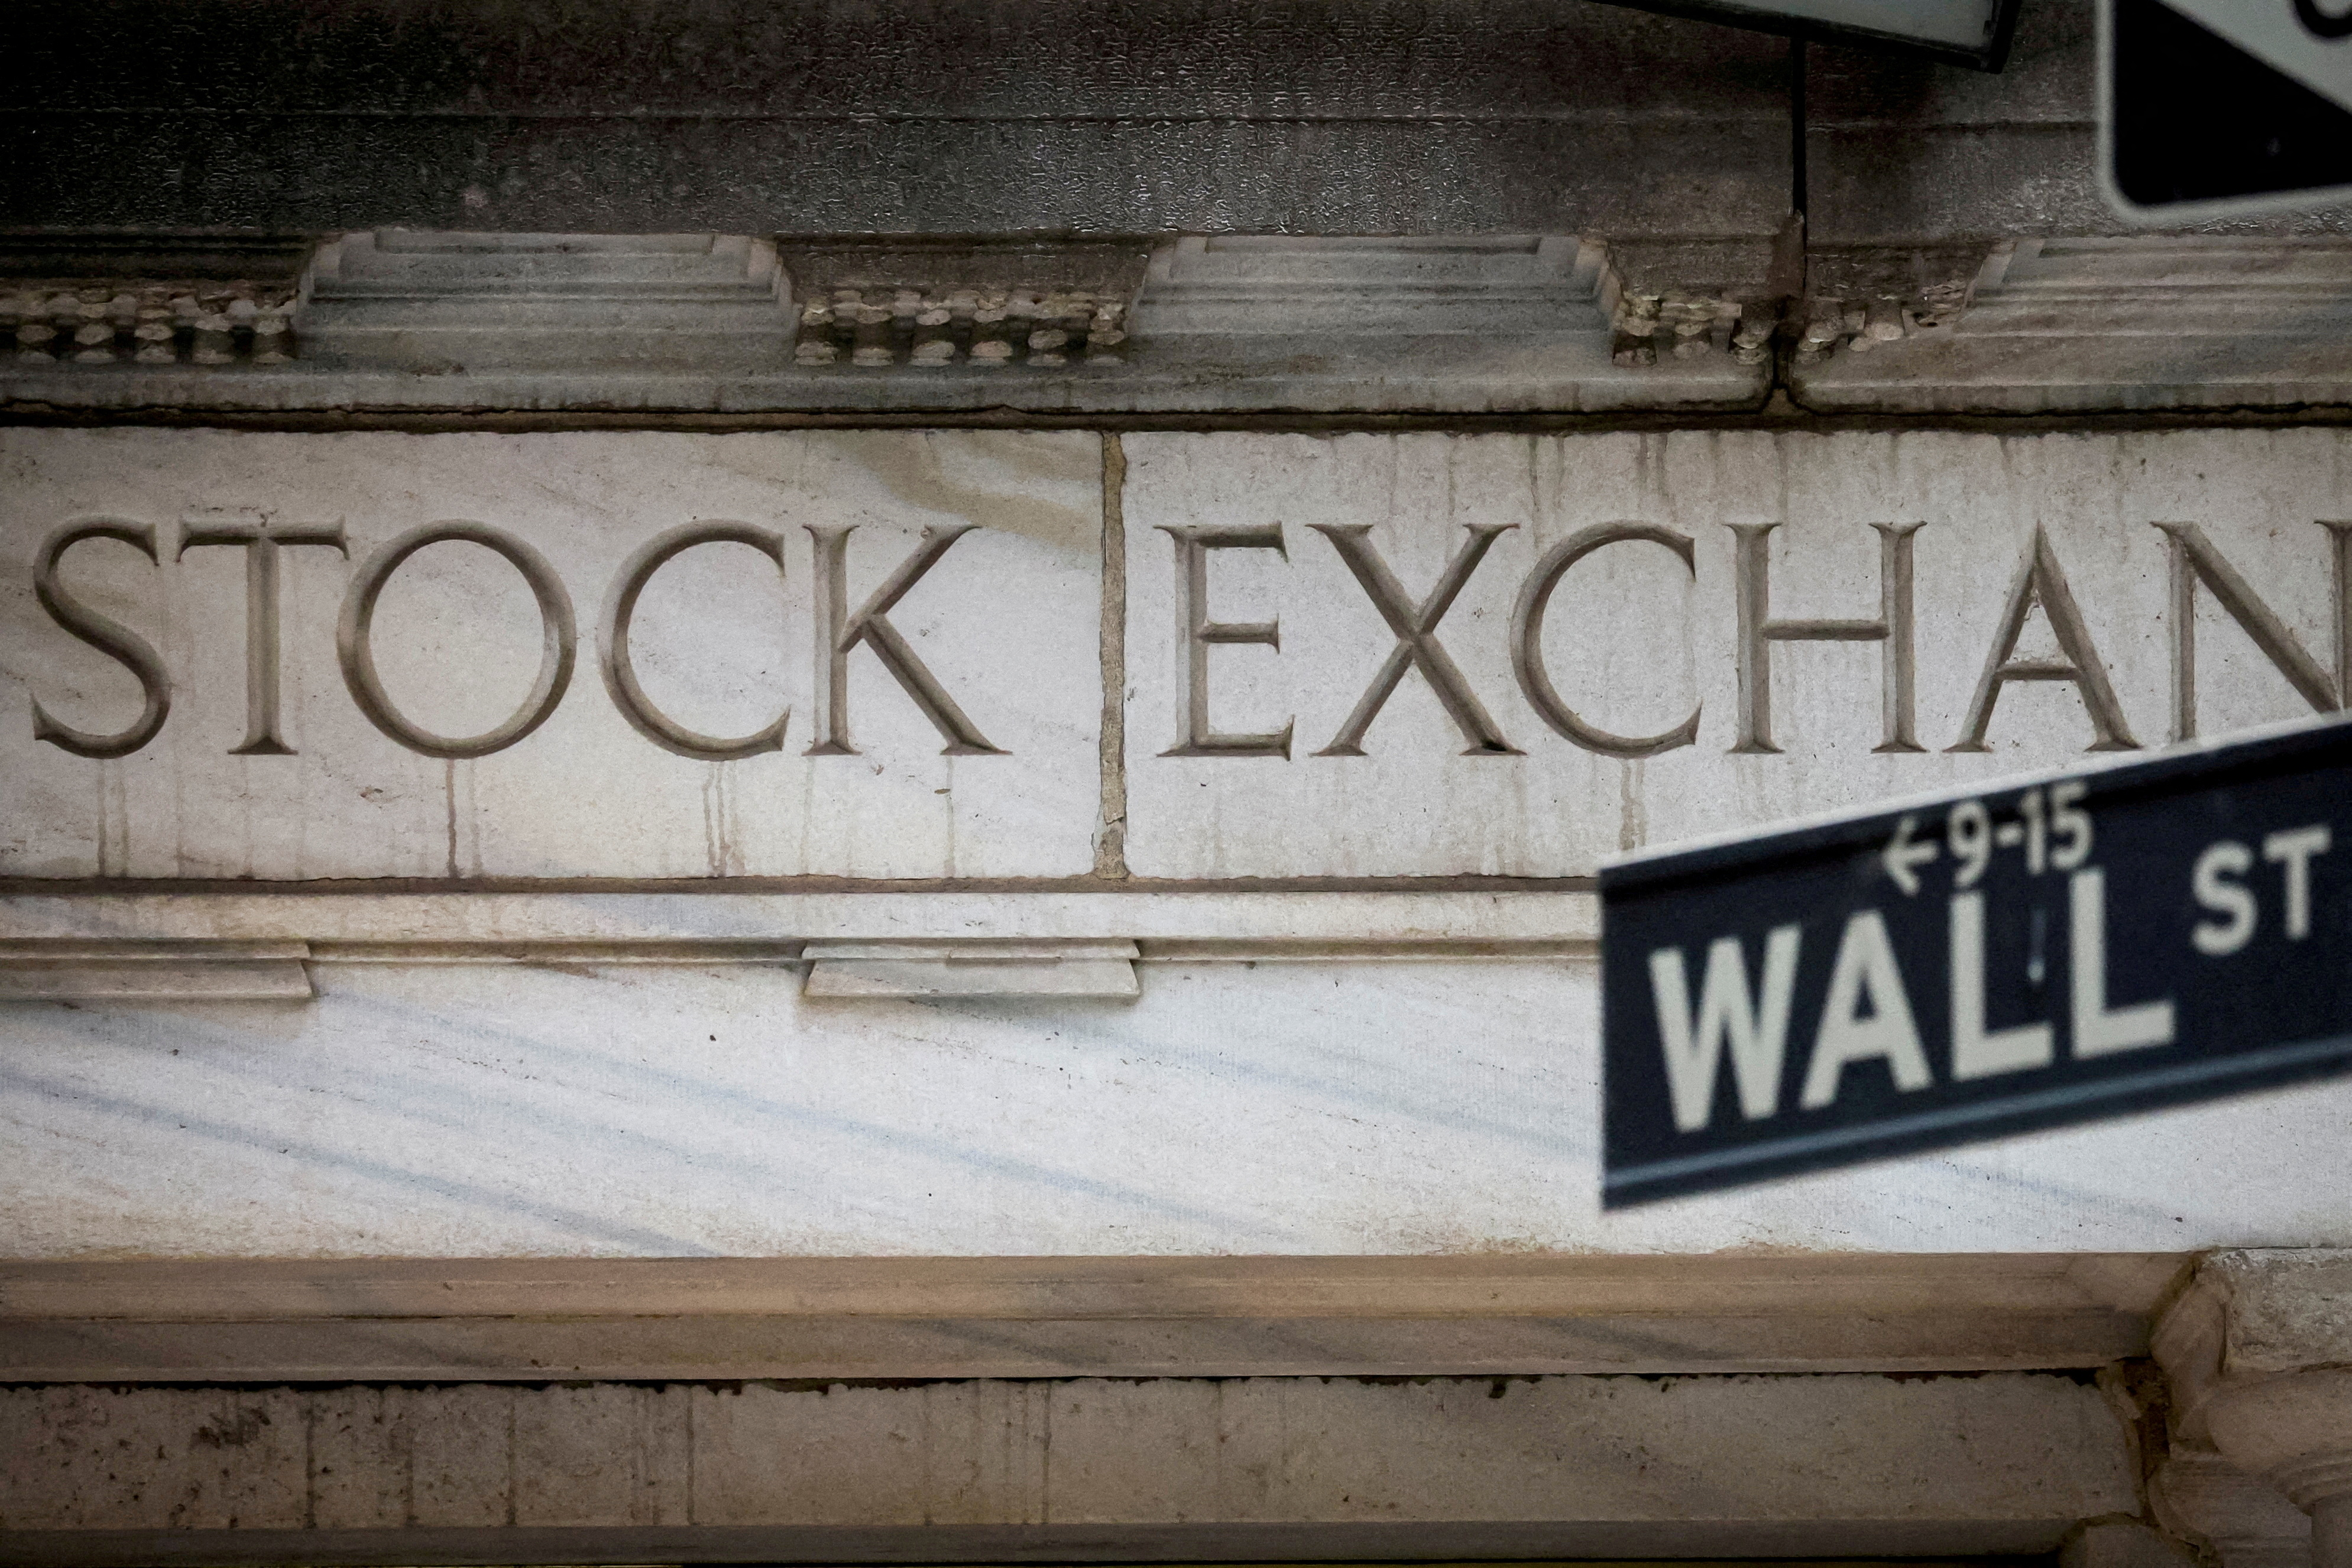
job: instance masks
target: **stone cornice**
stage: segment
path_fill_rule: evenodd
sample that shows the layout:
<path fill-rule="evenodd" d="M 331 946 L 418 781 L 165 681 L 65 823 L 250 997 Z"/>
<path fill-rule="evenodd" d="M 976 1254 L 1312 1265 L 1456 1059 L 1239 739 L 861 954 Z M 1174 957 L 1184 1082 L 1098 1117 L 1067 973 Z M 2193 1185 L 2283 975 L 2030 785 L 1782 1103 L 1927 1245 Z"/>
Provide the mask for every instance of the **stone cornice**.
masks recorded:
<path fill-rule="evenodd" d="M 1735 241 L 1612 251 L 1605 241 L 1540 236 L 1431 239 L 1301 237 L 1118 240 L 761 240 L 718 236 L 502 236 L 384 231 L 329 240 L 306 273 L 293 333 L 299 358 L 232 384 L 178 365 L 18 362 L 0 380 L 9 399 L 64 407 L 754 410 L 1216 413 L 1242 408 L 1390 413 L 1755 407 L 1764 398 L 1764 314 L 1741 315 L 1756 247 Z M 1662 282 L 1675 267 L 1706 276 Z"/>
<path fill-rule="evenodd" d="M 173 243 L 110 237 L 17 235 L 0 237 L 0 331 L 9 340 L 17 374 L 58 366 L 189 366 L 238 368 L 283 364 L 292 357 L 290 324 L 302 301 L 310 242 L 297 238 L 209 238 Z"/>
<path fill-rule="evenodd" d="M 1916 306 L 1864 289 L 1860 330 L 1840 353 L 1801 357 L 1791 374 L 1797 400 L 1818 411 L 2027 413 L 2230 407 L 2280 408 L 2352 403 L 2352 241 L 2336 239 L 2147 237 L 2020 240 L 1991 247 L 1963 289 L 1957 279 L 1943 291 L 1958 308 L 1930 322 Z M 1856 325 L 1853 298 L 1822 315 L 1822 331 L 1832 341 Z"/>
<path fill-rule="evenodd" d="M 1752 410 L 1766 398 L 1777 345 L 1796 402 L 1817 412 L 2033 414 L 2352 405 L 2352 240 L 2171 237 L 1815 247 L 1797 265 L 1764 240 L 1698 237 L 1198 237 L 1171 239 L 766 239 L 708 235 L 549 236 L 378 231 L 326 240 L 307 264 L 295 242 L 112 245 L 43 237 L 0 247 L 0 397 L 57 408 L 869 414 L 1010 411 L 1017 415 L 1496 414 Z"/>

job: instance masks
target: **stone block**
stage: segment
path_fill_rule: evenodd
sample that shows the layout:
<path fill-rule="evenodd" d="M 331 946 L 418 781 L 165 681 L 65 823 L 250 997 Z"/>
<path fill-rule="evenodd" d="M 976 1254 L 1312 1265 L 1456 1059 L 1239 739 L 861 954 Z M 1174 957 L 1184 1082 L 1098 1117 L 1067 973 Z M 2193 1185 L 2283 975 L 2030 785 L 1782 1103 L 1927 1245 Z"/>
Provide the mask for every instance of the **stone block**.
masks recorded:
<path fill-rule="evenodd" d="M 1574 437 L 1138 435 L 1126 437 L 1128 862 L 1152 877 L 1582 876 L 1612 852 L 1906 795 L 2315 710 L 2199 578 L 2175 600 L 2191 547 L 2225 558 L 2289 627 L 2311 671 L 2335 667 L 2341 610 L 2331 596 L 2345 508 L 2333 432 L 2210 432 L 2147 437 L 1689 433 Z M 2057 656 L 2056 636 L 2080 624 L 2081 679 L 2017 681 L 1997 670 Z"/>
<path fill-rule="evenodd" d="M 2200 236 L 2014 241 L 1999 246 L 1963 279 L 1969 302 L 1930 327 L 1915 308 L 1926 303 L 1906 289 L 1896 331 L 1906 336 L 1857 354 L 1860 340 L 1827 357 L 1802 354 L 1792 368 L 1791 395 L 1814 411 L 1971 411 L 2021 414 L 2123 409 L 2294 408 L 2352 401 L 2352 241 L 2337 238 L 2251 238 Z"/>
<path fill-rule="evenodd" d="M 2058 1558 L 2062 1568 L 2194 1568 L 2200 1559 L 2190 1545 L 2147 1525 L 2132 1521 L 2106 1520 L 2091 1522 L 2066 1542 Z"/>
<path fill-rule="evenodd" d="M 2095 1391 L 2063 1376 L 2013 1375 L 1901 1382 L 1875 1377 L 1459 1380 L 1372 1384 L 1344 1380 L 981 1382 L 901 1387 L 519 1388 L 493 1391 L 515 1426 L 478 1458 L 486 1497 L 511 1472 L 574 1499 L 541 1518 L 523 1494 L 505 1517 L 414 1492 L 410 1464 L 394 1453 L 348 1459 L 337 1492 L 373 1491 L 369 1507 L 342 1502 L 310 1524 L 318 1492 L 299 1446 L 238 1447 L 214 1463 L 237 1497 L 282 1496 L 288 1509 L 257 1515 L 208 1493 L 152 1518 L 109 1510 L 117 1490 L 178 1483 L 172 1461 L 215 1394 L 131 1389 L 0 1390 L 0 1429 L 13 1436 L 77 1421 L 132 1438 L 124 1453 L 39 1450 L 47 1464 L 0 1471 L 0 1508 L 14 1554 L 88 1562 L 384 1560 L 478 1553 L 491 1561 L 551 1561 L 565 1546 L 767 1561 L 973 1557 L 989 1550 L 1057 1559 L 1277 1552 L 1428 1556 L 1442 1542 L 1561 1557 L 1724 1555 L 1741 1549 L 1813 1557 L 2051 1552 L 2080 1519 L 2130 1508 L 2133 1489 L 2123 1436 Z M 461 1393 L 394 1389 L 417 1456 L 436 1450 Z M 268 1390 L 293 1431 L 352 1405 L 352 1390 Z M 631 1501 L 652 1480 L 667 1501 L 656 1510 Z"/>
<path fill-rule="evenodd" d="M 276 226 L 330 232 L 389 225 L 528 231 L 860 234 L 1252 232 L 1413 234 L 1640 228 L 1673 233 L 1769 233 L 1786 211 L 1790 139 L 1780 42 L 1701 23 L 1522 0 L 1437 7 L 1409 2 L 1278 13 L 1229 0 L 1141 5 L 1127 0 L 937 0 L 897 10 L 884 32 L 866 11 L 823 2 L 717 5 L 690 17 L 631 1 L 440 10 L 394 27 L 320 0 L 205 5 L 169 47 L 145 47 L 137 6 L 40 6 L 16 31 L 21 58 L 57 89 L 15 124 L 8 223 L 87 228 Z"/>
<path fill-rule="evenodd" d="M 0 1145 L 0 1256 L 68 1259 L 156 1251 L 214 1257 L 597 1258 L 1602 1252 L 2176 1250 L 2274 1240 L 2352 1246 L 2336 1193 L 2352 1181 L 2343 1127 L 2352 1087 L 2318 1085 L 1606 1215 L 1598 1210 L 1598 998 L 1590 961 L 1543 954 L 1514 959 L 1146 961 L 1137 998 L 808 1000 L 791 969 L 751 963 L 549 962 L 322 963 L 315 1004 L 17 1006 L 0 1038 L 14 1136 Z M 1529 1354 L 1583 1353 L 1573 1332 L 1523 1342 Z M 1149 1341 L 1102 1352 L 1159 1365 Z"/>
<path fill-rule="evenodd" d="M 12 875 L 244 879 L 1057 875 L 1090 869 L 1098 810 L 1100 496 L 1096 437 L 1038 433 L 427 436 L 18 430 L 5 437 L 12 478 L 0 504 L 6 567 L 0 591 L 0 807 L 12 823 L 0 867 Z M 47 611 L 37 594 L 37 558 L 77 519 L 98 530 L 60 554 Z M 92 614 L 126 626 L 111 656 L 67 629 Z"/>
<path fill-rule="evenodd" d="M 399 1383 L 555 1378 L 613 1381 L 1027 1377 L 1915 1372 L 2094 1368 L 2147 1352 L 2147 1321 L 2184 1272 L 2185 1259 L 2169 1255 L 1756 1253 L 1709 1256 L 1492 1253 L 1407 1257 L 1219 1257 L 179 1259 L 0 1262 L 0 1380 L 8 1383 Z M 402 1452 L 397 1410 L 370 1406 L 330 1419 L 323 1406 L 312 1436 L 314 1457 L 357 1443 Z"/>
<path fill-rule="evenodd" d="M 87 1528 L 172 1530 L 242 1529 L 261 1531 L 299 1528 L 306 1522 L 309 1487 L 305 1458 L 310 1413 L 304 1397 L 286 1389 L 186 1389 L 109 1396 L 72 1387 L 22 1391 L 0 1401 L 0 1446 L 12 1458 L 0 1471 L 0 1524 L 9 1530 Z"/>

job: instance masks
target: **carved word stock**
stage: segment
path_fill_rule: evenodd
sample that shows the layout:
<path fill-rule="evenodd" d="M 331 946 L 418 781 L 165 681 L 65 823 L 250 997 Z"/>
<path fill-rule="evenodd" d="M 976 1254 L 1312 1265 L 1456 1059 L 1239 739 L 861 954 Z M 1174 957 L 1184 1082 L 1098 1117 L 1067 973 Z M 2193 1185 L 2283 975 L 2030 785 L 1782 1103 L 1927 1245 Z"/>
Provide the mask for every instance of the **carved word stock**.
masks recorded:
<path fill-rule="evenodd" d="M 380 731 L 411 751 L 447 759 L 483 757 L 514 745 L 547 721 L 569 688 L 578 649 L 572 600 L 554 569 L 531 545 L 478 521 L 447 521 L 423 525 L 394 539 L 358 566 L 345 595 L 337 632 L 338 657 L 346 686 L 360 710 Z M 478 735 L 451 738 L 430 731 L 397 710 L 376 671 L 373 620 L 383 591 L 409 558 L 433 544 L 474 543 L 496 552 L 520 574 L 535 599 L 543 636 L 541 666 L 530 693 L 508 721 Z M 851 526 L 812 526 L 824 679 L 824 722 L 809 755 L 856 754 L 850 737 L 847 671 L 851 653 L 867 647 L 941 733 L 949 754 L 998 753 L 888 620 L 889 612 L 973 525 L 925 529 L 916 548 L 853 615 L 847 608 L 845 554 Z M 637 680 L 629 639 L 638 600 L 657 570 L 698 544 L 747 544 L 782 566 L 782 535 L 747 523 L 709 520 L 683 525 L 656 536 L 624 563 L 605 606 L 599 648 L 601 671 L 614 704 L 631 725 L 658 746 L 693 759 L 727 760 L 782 750 L 789 712 L 751 734 L 729 739 L 701 735 L 661 712 Z M 124 665 L 141 683 L 144 700 L 139 720 L 116 733 L 92 733 L 68 727 L 34 701 L 35 736 L 82 757 L 115 758 L 138 751 L 153 739 L 169 715 L 172 686 L 161 658 L 142 637 L 74 597 L 59 579 L 63 556 L 83 540 L 104 539 L 126 543 L 160 564 L 155 527 L 112 517 L 70 521 L 49 535 L 36 556 L 35 584 L 39 602 L 58 626 Z M 188 526 L 173 559 L 203 545 L 241 547 L 247 563 L 247 737 L 236 754 L 291 754 L 279 733 L 279 550 L 314 545 L 350 553 L 342 527 L 285 527 L 259 523 Z"/>
<path fill-rule="evenodd" d="M 579 638 L 571 600 L 554 568 L 528 543 L 488 524 L 454 521 L 425 524 L 389 542 L 353 571 L 336 634 L 339 662 L 352 699 L 379 731 L 408 749 L 437 758 L 483 757 L 514 745 L 547 721 L 571 684 Z M 408 559 L 432 544 L 473 542 L 498 554 L 521 576 L 535 599 L 543 634 L 540 668 L 530 695 L 505 722 L 473 737 L 437 735 L 398 710 L 375 669 L 372 623 L 383 591 Z M 1732 752 L 1779 753 L 1772 712 L 1772 647 L 1790 641 L 1863 641 L 1881 644 L 1881 752 L 1917 752 L 1913 552 L 1922 523 L 1879 523 L 1880 612 L 1870 619 L 1782 619 L 1771 615 L 1769 541 L 1777 522 L 1732 522 L 1738 704 Z M 975 525 L 925 529 L 918 543 L 853 614 L 845 554 L 854 526 L 805 525 L 813 542 L 823 716 L 807 755 L 854 755 L 847 691 L 851 655 L 866 648 L 941 735 L 947 754 L 1001 754 L 892 624 L 889 613 Z M 1472 524 L 1433 587 L 1417 600 L 1381 558 L 1367 524 L 1316 525 L 1396 639 L 1320 757 L 1361 756 L 1373 721 L 1410 673 L 1425 680 L 1465 740 L 1465 755 L 1520 755 L 1437 636 L 1443 620 L 1509 524 Z M 2326 521 L 2334 590 L 2334 669 L 2326 668 L 2195 523 L 2158 521 L 2169 553 L 2173 736 L 2196 734 L 2195 602 L 2201 586 L 2315 710 L 2338 710 L 2352 699 L 2352 521 Z M 1986 752 L 1996 702 L 2011 682 L 2055 681 L 2074 685 L 2090 725 L 2093 752 L 2138 747 L 2049 536 L 2038 527 L 2021 555 L 1953 752 Z M 1526 702 L 1550 729 L 1577 746 L 1609 756 L 1642 758 L 1696 743 L 1701 710 L 1650 736 L 1619 736 L 1583 719 L 1555 686 L 1541 637 L 1557 589 L 1578 563 L 1599 550 L 1633 544 L 1666 550 L 1696 574 L 1695 541 L 1663 525 L 1626 521 L 1591 526 L 1550 546 L 1518 586 L 1507 634 L 1512 668 Z M 748 545 L 783 568 L 783 535 L 746 522 L 703 520 L 656 534 L 624 563 L 604 605 L 597 650 L 604 683 L 621 715 L 647 740 L 683 757 L 720 762 L 782 750 L 790 712 L 741 737 L 705 736 L 664 714 L 640 685 L 629 648 L 635 607 L 656 572 L 684 552 L 711 542 Z M 143 709 L 131 725 L 109 734 L 79 731 L 33 702 L 35 738 L 86 758 L 119 758 L 148 745 L 168 719 L 173 688 L 162 658 L 144 638 L 75 597 L 60 580 L 63 557 L 83 541 L 114 540 L 163 564 L 155 526 L 107 516 L 72 520 L 48 535 L 35 558 L 36 596 L 57 626 L 123 665 L 141 683 Z M 1218 622 L 1209 613 L 1211 562 L 1220 551 L 1265 550 L 1290 558 L 1281 526 L 1163 526 L 1172 541 L 1183 630 L 1181 737 L 1163 756 L 1291 757 L 1296 721 L 1267 732 L 1224 732 L 1212 721 L 1211 649 L 1235 643 L 1281 648 L 1279 622 Z M 280 733 L 280 551 L 309 546 L 350 554 L 343 527 L 206 522 L 187 525 L 171 559 L 202 547 L 238 548 L 246 557 L 247 727 L 234 754 L 290 755 Z M 2020 658 L 2017 644 L 2037 606 L 2053 631 L 2058 658 Z"/>

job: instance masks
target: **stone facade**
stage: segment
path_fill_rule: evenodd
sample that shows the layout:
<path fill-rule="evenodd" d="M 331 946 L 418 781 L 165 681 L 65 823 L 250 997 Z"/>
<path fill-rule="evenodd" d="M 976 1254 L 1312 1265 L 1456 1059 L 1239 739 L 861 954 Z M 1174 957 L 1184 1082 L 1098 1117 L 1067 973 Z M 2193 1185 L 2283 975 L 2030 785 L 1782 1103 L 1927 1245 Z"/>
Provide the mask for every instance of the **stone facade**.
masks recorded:
<path fill-rule="evenodd" d="M 1979 73 L 1577 0 L 1266 6 L 1220 0 L 548 5 L 194 0 L 165 26 L 133 5 L 32 3 L 9 42 L 39 101 L 9 111 L 0 257 L 0 1562 L 37 1563 L 1961 1559 L 2028 1556 L 2073 1568 L 2352 1568 L 2352 1164 L 2341 1079 L 1629 1208 L 1601 1208 L 1601 870 L 1613 857 L 2337 714 L 2352 702 L 2352 247 L 2341 211 L 2148 234 L 2099 199 L 2093 0 L 2025 0 L 2007 68 Z M 2341 903 L 2340 850 L 2305 849 L 2302 897 Z"/>

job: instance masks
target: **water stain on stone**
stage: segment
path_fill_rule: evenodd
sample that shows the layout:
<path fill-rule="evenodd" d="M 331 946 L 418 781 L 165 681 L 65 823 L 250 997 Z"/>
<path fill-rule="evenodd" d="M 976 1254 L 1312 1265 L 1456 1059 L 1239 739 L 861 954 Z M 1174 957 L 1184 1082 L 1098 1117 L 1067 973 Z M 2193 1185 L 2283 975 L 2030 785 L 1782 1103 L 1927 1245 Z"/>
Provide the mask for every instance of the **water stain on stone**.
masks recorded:
<path fill-rule="evenodd" d="M 253 1442 L 269 1423 L 267 1413 L 259 1407 L 244 1407 L 236 1410 L 226 1419 L 198 1426 L 193 1435 L 193 1441 L 199 1446 L 217 1448 L 242 1447 Z"/>
<path fill-rule="evenodd" d="M 980 481 L 995 471 L 1014 481 L 1034 480 L 1039 488 L 1071 484 L 1089 495 L 1099 489 L 1099 452 L 1097 443 L 1082 434 L 1024 432 L 841 432 L 812 437 L 850 457 L 903 501 L 926 510 L 961 517 L 978 525 L 1031 538 L 1059 550 L 1095 552 L 1101 525 L 1098 512 L 1082 506 L 1061 505 L 1024 489 L 983 488 Z"/>

